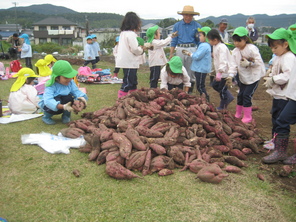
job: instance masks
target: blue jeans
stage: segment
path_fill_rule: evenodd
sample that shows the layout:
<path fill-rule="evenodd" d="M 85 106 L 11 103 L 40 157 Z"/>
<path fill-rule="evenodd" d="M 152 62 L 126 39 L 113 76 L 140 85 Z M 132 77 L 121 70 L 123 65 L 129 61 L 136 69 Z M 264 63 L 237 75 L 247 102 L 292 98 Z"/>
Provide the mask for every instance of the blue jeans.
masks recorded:
<path fill-rule="evenodd" d="M 259 82 L 259 80 L 250 85 L 246 85 L 240 82 L 239 87 L 239 92 L 237 96 L 237 105 L 239 105 L 245 107 L 250 107 L 252 106 L 252 102 L 251 101 L 252 97 L 258 86 Z"/>
<path fill-rule="evenodd" d="M 137 78 L 137 69 L 125 68 L 123 68 L 124 77 L 123 79 L 123 83 L 120 90 L 125 92 L 129 92 L 127 91 L 131 90 L 137 89 L 137 83 L 138 85 Z"/>
<path fill-rule="evenodd" d="M 196 83 L 196 87 L 198 91 L 200 94 L 201 96 L 203 93 L 207 96 L 208 96 L 207 91 L 206 93 L 205 82 L 207 74 L 208 73 L 205 73 L 195 72 L 194 75 L 195 73 Z"/>
<path fill-rule="evenodd" d="M 284 108 L 275 122 L 275 133 L 280 134 L 289 135 L 290 131 L 290 125 L 292 125 L 296 123 L 296 101 L 290 99 Z"/>

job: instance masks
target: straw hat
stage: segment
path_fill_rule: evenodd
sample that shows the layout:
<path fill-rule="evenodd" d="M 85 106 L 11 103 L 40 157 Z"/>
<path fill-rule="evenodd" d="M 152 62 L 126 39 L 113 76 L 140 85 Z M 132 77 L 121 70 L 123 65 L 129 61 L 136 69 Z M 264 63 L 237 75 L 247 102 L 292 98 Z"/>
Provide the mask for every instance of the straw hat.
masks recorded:
<path fill-rule="evenodd" d="M 200 15 L 200 13 L 198 12 L 194 12 L 194 7 L 189 5 L 185 5 L 187 6 L 184 6 L 183 11 L 178 11 L 177 13 L 181 15 L 187 14 L 194 15 Z"/>

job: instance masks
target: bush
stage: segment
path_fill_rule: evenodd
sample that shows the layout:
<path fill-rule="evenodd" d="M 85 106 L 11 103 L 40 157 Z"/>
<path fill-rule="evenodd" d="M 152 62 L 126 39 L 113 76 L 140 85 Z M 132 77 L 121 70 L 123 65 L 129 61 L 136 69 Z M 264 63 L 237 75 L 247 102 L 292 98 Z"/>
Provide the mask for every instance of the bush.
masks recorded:
<path fill-rule="evenodd" d="M 272 54 L 273 54 L 269 46 L 265 45 L 257 45 L 258 48 L 262 57 L 263 61 L 266 63 L 268 63 L 271 58 L 272 58 Z"/>
<path fill-rule="evenodd" d="M 32 45 L 32 50 L 33 52 L 37 52 L 39 53 L 44 52 L 48 54 L 52 54 L 54 52 L 60 52 L 61 54 L 62 49 L 65 48 L 65 47 L 55 43 L 49 42 L 47 43 L 45 43 L 36 45 Z"/>

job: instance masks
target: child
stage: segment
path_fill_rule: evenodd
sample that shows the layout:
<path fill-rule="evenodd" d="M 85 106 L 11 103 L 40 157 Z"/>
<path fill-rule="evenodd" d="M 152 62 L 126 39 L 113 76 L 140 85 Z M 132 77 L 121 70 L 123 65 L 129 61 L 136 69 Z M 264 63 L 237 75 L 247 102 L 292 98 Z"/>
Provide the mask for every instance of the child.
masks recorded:
<path fill-rule="evenodd" d="M 239 92 L 237 96 L 236 114 L 235 115 L 236 118 L 241 118 L 243 114 L 242 122 L 247 123 L 252 122 L 252 97 L 258 86 L 260 80 L 265 74 L 265 66 L 260 54 L 259 49 L 253 44 L 251 44 L 251 41 L 248 36 L 248 30 L 244 27 L 239 27 L 234 30 L 232 38 L 236 48 L 232 51 L 232 55 L 237 69 L 239 81 Z M 232 80 L 233 74 L 229 74 L 231 75 L 227 78 L 227 84 L 232 86 Z"/>
<path fill-rule="evenodd" d="M 44 59 L 46 62 L 49 68 L 53 68 L 51 67 L 53 66 L 56 61 L 57 63 L 57 60 L 53 55 L 49 54 L 45 56 Z"/>
<path fill-rule="evenodd" d="M 123 83 L 118 93 L 118 98 L 127 95 L 129 91 L 133 91 L 137 89 L 137 69 L 138 71 L 140 61 L 139 56 L 144 53 L 144 48 L 138 45 L 137 36 L 136 32 L 140 31 L 141 27 L 141 20 L 136 13 L 132 12 L 128 12 L 125 16 L 121 25 L 120 41 L 118 45 L 118 53 L 116 58 L 116 62 L 115 66 L 119 68 L 123 68 L 124 77 L 123 78 Z"/>
<path fill-rule="evenodd" d="M 207 37 L 209 41 L 209 42 L 213 47 L 213 53 L 214 65 L 216 73 L 216 77 L 212 84 L 212 86 L 220 95 L 220 104 L 218 108 L 217 106 L 217 110 L 221 110 L 226 109 L 228 105 L 232 102 L 234 98 L 228 89 L 227 85 L 225 85 L 226 81 L 226 77 L 231 73 L 235 74 L 236 73 L 235 69 L 235 65 L 232 57 L 229 50 L 225 44 L 223 42 L 219 33 L 216 29 L 213 29 L 208 32 Z"/>
<path fill-rule="evenodd" d="M 80 110 L 75 109 L 74 104 L 75 106 L 77 100 L 81 101 L 80 105 L 84 108 L 86 107 L 86 101 L 88 98 L 86 94 L 79 90 L 73 79 L 77 74 L 78 72 L 72 68 L 69 62 L 63 60 L 59 60 L 53 66 L 51 78 L 46 82 L 46 86 L 45 91 L 43 95 L 43 99 L 39 103 L 39 107 L 44 111 L 44 115 L 42 119 L 44 123 L 51 125 L 55 124 L 55 121 L 51 117 L 62 113 L 62 122 L 66 123 L 70 122 L 71 111 L 79 112 Z"/>
<path fill-rule="evenodd" d="M 8 106 L 12 113 L 17 114 L 32 114 L 36 112 L 38 108 L 39 97 L 37 95 L 37 91 L 33 86 L 35 78 L 40 76 L 35 74 L 33 70 L 29 68 L 22 68 L 12 77 L 17 77 L 16 81 L 15 81 L 10 90 Z"/>
<path fill-rule="evenodd" d="M 275 30 L 271 35 L 267 35 L 268 39 L 268 44 L 272 51 L 276 56 L 274 57 L 272 62 L 273 66 L 271 72 L 268 77 L 263 78 L 267 81 L 263 84 L 268 87 L 267 91 L 273 98 L 271 113 L 272 117 L 272 138 L 274 138 L 276 123 L 275 125 L 277 119 L 281 113 L 288 102 L 287 93 L 287 84 L 291 76 L 291 71 L 296 61 L 295 55 L 292 53 L 296 53 L 296 49 L 292 52 L 289 50 L 294 46 L 290 44 L 291 35 L 288 30 L 282 28 Z M 273 149 L 274 147 L 273 139 L 269 141 L 263 146 L 268 149 Z"/>
<path fill-rule="evenodd" d="M 211 54 L 211 47 L 209 43 L 207 41 L 206 37 L 207 33 L 212 29 L 209 27 L 204 27 L 200 29 L 198 29 L 198 32 L 200 43 L 197 49 L 194 53 L 192 53 L 186 50 L 183 50 L 182 53 L 186 55 L 191 56 L 192 58 L 191 70 L 194 71 L 195 76 L 196 80 L 196 85 L 197 89 L 201 96 L 203 93 L 206 97 L 207 101 L 209 101 L 209 96 L 206 91 L 205 84 L 205 82 L 207 74 L 211 72 L 212 61 Z"/>
<path fill-rule="evenodd" d="M 166 89 L 170 90 L 174 88 L 179 88 L 183 90 L 188 93 L 188 91 L 191 86 L 190 78 L 187 72 L 185 67 L 183 66 L 181 58 L 179 56 L 175 56 L 170 59 L 170 61 L 162 68 L 160 76 L 161 81 L 160 88 L 161 89 Z"/>
<path fill-rule="evenodd" d="M 37 74 L 40 75 L 40 79 L 39 77 L 38 80 L 39 83 L 45 81 L 46 79 L 47 81 L 50 75 L 51 75 L 52 71 L 48 65 L 48 62 L 47 61 L 43 59 L 39 59 L 35 64 Z"/>
<path fill-rule="evenodd" d="M 171 41 L 172 39 L 173 38 L 177 36 L 174 32 L 170 38 L 170 36 L 163 40 L 160 40 L 160 37 L 159 26 L 157 25 L 154 26 L 149 28 L 146 33 L 148 40 L 147 42 L 150 43 L 152 48 L 148 51 L 148 58 L 150 70 L 150 88 L 157 88 L 158 82 L 160 76 L 161 66 L 165 65 L 167 62 L 166 56 L 163 47 L 167 46 Z"/>
<path fill-rule="evenodd" d="M 95 69 L 96 67 L 96 60 L 95 53 L 94 49 L 92 45 L 93 45 L 92 36 L 87 36 L 86 38 L 87 42 L 85 46 L 84 47 L 84 58 L 85 62 L 84 62 L 83 66 L 87 66 L 90 62 L 92 65 L 92 69 Z"/>
<path fill-rule="evenodd" d="M 32 50 L 31 45 L 28 34 L 22 34 L 22 35 L 18 37 L 24 40 L 24 42 L 19 50 L 21 53 L 21 58 L 25 58 L 26 67 L 31 68 L 32 70 L 32 65 L 31 61 L 32 55 Z"/>
<path fill-rule="evenodd" d="M 119 36 L 117 36 L 115 40 L 115 44 L 113 49 L 113 53 L 115 60 L 116 60 L 118 48 L 119 38 Z M 120 70 L 120 68 L 115 67 L 115 69 L 114 69 L 112 78 L 118 78 L 118 74 Z"/>
<path fill-rule="evenodd" d="M 95 57 L 96 63 L 100 61 L 100 57 L 99 57 L 101 52 L 100 51 L 100 46 L 98 42 L 97 43 L 97 38 L 95 34 L 93 34 L 91 35 L 92 39 L 92 44 L 95 55 Z"/>

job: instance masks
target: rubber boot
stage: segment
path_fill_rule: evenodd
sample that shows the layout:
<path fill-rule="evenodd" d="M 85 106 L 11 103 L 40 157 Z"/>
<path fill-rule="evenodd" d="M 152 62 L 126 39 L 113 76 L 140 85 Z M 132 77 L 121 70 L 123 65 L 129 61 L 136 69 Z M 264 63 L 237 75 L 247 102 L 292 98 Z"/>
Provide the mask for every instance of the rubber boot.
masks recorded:
<path fill-rule="evenodd" d="M 287 158 L 287 151 L 289 139 L 290 138 L 286 135 L 280 135 L 278 134 L 275 139 L 274 144 L 275 142 L 275 147 L 273 152 L 269 155 L 262 158 L 262 162 L 265 163 L 269 164 L 270 163 L 275 163 L 282 160 L 286 160 Z"/>
<path fill-rule="evenodd" d="M 242 122 L 245 123 L 250 123 L 252 120 L 252 107 L 243 107 L 244 117 L 243 115 Z"/>
<path fill-rule="evenodd" d="M 42 117 L 42 121 L 47 124 L 50 125 L 54 125 L 55 124 L 55 120 L 54 122 L 51 117 L 54 115 L 52 114 L 50 114 L 44 111 L 44 115 Z"/>
<path fill-rule="evenodd" d="M 70 120 L 71 112 L 65 110 L 62 115 L 62 123 L 66 124 L 70 122 Z"/>
<path fill-rule="evenodd" d="M 218 112 L 220 110 L 226 109 L 228 104 L 227 101 L 227 99 L 223 99 L 225 100 L 221 100 L 220 103 L 219 107 L 217 107 Z"/>
<path fill-rule="evenodd" d="M 296 164 L 296 154 L 293 155 L 289 157 L 285 160 L 282 162 L 286 165 L 289 165 Z"/>
<path fill-rule="evenodd" d="M 121 90 L 119 90 L 118 93 L 118 98 L 120 98 L 127 95 L 128 93 L 129 92 L 125 92 Z"/>
<path fill-rule="evenodd" d="M 214 80 L 214 76 L 210 75 L 210 85 L 211 87 Z"/>
<path fill-rule="evenodd" d="M 241 118 L 242 116 L 243 108 L 244 107 L 240 105 L 236 105 L 236 110 L 235 117 L 237 118 Z"/>

